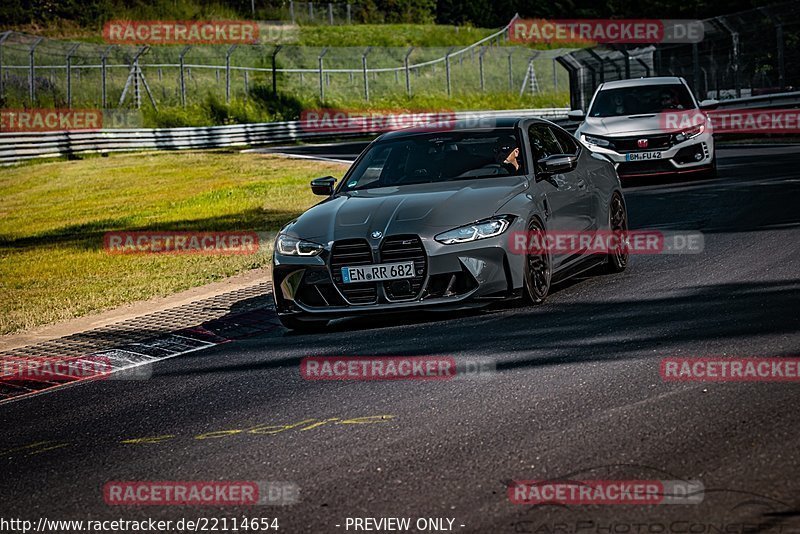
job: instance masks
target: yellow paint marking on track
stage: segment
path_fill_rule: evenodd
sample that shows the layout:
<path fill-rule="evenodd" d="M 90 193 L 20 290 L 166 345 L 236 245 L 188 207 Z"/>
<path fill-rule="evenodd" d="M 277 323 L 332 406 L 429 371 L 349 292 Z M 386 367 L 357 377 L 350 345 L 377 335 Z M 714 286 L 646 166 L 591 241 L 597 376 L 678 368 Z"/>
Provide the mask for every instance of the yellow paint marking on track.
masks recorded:
<path fill-rule="evenodd" d="M 30 444 L 6 450 L 0 452 L 0 456 L 3 456 L 7 454 L 11 454 L 33 448 L 39 447 L 46 444 L 53 443 L 52 441 L 41 441 L 35 442 Z"/>
<path fill-rule="evenodd" d="M 174 435 L 163 435 L 159 436 L 140 438 L 128 439 L 120 441 L 120 443 L 125 444 L 146 444 L 159 443 L 177 437 Z"/>
<path fill-rule="evenodd" d="M 304 424 L 316 421 L 316 419 L 308 419 L 297 423 L 282 425 L 259 425 L 248 430 L 247 432 L 251 434 L 264 435 L 269 435 L 274 434 L 300 426 Z M 277 429 L 275 430 L 267 430 L 269 429 Z"/>
<path fill-rule="evenodd" d="M 58 444 L 42 449 L 36 450 L 27 454 L 26 456 L 30 456 L 48 451 L 65 447 L 70 445 L 70 443 L 60 443 L 62 444 Z"/>
<path fill-rule="evenodd" d="M 232 430 L 226 430 L 214 431 L 202 434 L 197 435 L 194 439 L 198 440 L 211 439 L 217 439 L 226 437 L 231 435 L 235 435 L 244 432 L 244 430 L 238 429 L 234 429 Z"/>
<path fill-rule="evenodd" d="M 317 422 L 305 428 L 300 429 L 300 431 L 307 431 L 331 422 L 339 420 L 339 418 L 331 418 L 321 421 Z"/>

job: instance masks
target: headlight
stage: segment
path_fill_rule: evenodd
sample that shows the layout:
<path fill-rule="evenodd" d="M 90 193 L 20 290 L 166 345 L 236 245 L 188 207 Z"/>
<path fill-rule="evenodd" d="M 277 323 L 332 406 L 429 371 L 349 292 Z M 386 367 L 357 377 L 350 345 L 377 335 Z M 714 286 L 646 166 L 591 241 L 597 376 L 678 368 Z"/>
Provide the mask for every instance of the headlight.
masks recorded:
<path fill-rule="evenodd" d="M 468 242 L 497 236 L 503 233 L 508 227 L 512 219 L 512 216 L 500 216 L 480 221 L 439 234 L 435 236 L 435 240 L 444 244 L 454 244 Z"/>
<path fill-rule="evenodd" d="M 582 140 L 589 145 L 593 145 L 603 147 L 609 147 L 611 144 L 611 142 L 605 139 L 600 138 L 587 135 L 582 135 Z"/>
<path fill-rule="evenodd" d="M 276 244 L 276 249 L 281 255 L 296 256 L 315 256 L 322 252 L 324 248 L 323 246 L 312 242 L 302 240 L 282 234 L 277 237 Z"/>
<path fill-rule="evenodd" d="M 675 140 L 678 142 L 682 142 L 696 137 L 705 131 L 705 125 L 701 124 L 692 128 L 682 131 L 675 136 Z"/>

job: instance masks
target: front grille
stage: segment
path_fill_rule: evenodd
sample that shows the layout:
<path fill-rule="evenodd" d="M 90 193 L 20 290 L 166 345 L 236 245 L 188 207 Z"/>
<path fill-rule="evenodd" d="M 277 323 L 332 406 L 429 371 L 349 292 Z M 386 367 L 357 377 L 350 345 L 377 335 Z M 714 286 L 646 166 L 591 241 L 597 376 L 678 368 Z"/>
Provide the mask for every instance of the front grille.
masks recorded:
<path fill-rule="evenodd" d="M 664 150 L 673 147 L 673 136 L 670 134 L 662 135 L 647 135 L 627 137 L 601 137 L 611 142 L 610 148 L 622 153 L 629 152 L 647 151 L 656 150 Z M 637 145 L 640 139 L 648 139 L 647 147 L 641 148 Z"/>
<path fill-rule="evenodd" d="M 342 278 L 341 267 L 346 266 L 368 265 L 373 263 L 371 250 L 369 244 L 364 240 L 354 239 L 335 242 L 333 246 L 330 260 L 331 272 L 334 283 L 348 301 L 354 304 L 367 304 L 375 302 L 377 298 L 377 285 L 371 282 L 361 283 L 344 284 Z"/>
<path fill-rule="evenodd" d="M 380 251 L 381 263 L 392 263 L 408 261 L 413 261 L 415 276 L 411 279 L 395 282 L 383 282 L 384 290 L 388 299 L 393 300 L 404 300 L 416 297 L 422 289 L 425 278 L 427 266 L 427 255 L 419 237 L 412 235 L 406 236 L 395 236 L 387 237 L 382 244 Z"/>

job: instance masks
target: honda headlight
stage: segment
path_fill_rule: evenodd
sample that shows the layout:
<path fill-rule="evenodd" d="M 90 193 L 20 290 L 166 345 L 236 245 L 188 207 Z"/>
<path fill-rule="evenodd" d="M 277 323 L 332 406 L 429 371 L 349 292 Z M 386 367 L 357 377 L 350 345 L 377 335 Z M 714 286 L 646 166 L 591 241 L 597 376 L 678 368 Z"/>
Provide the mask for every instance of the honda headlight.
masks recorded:
<path fill-rule="evenodd" d="M 500 216 L 476 222 L 472 224 L 464 226 L 436 235 L 435 240 L 444 244 L 454 244 L 474 241 L 487 238 L 494 237 L 503 233 L 508 227 L 512 219 L 512 216 Z"/>
<path fill-rule="evenodd" d="M 275 248 L 279 254 L 290 256 L 315 256 L 321 253 L 324 248 L 322 245 L 315 243 L 298 239 L 287 235 L 282 234 L 277 237 Z"/>
<path fill-rule="evenodd" d="M 609 147 L 611 144 L 611 142 L 605 139 L 600 138 L 587 135 L 582 135 L 582 139 L 586 144 L 593 145 L 601 147 Z"/>
<path fill-rule="evenodd" d="M 698 136 L 703 133 L 705 129 L 705 125 L 702 124 L 682 131 L 675 136 L 675 140 L 678 142 L 682 142 L 693 138 Z"/>

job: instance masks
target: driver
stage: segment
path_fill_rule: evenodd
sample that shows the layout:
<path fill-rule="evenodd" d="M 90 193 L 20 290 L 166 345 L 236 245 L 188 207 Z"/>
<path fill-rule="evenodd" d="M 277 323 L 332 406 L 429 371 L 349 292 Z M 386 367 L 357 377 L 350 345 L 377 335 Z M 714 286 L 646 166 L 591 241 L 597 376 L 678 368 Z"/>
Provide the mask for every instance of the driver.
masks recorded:
<path fill-rule="evenodd" d="M 495 162 L 499 164 L 512 175 L 517 174 L 521 168 L 518 160 L 520 153 L 516 141 L 513 137 L 509 136 L 508 137 L 500 138 L 495 145 L 494 152 Z"/>

